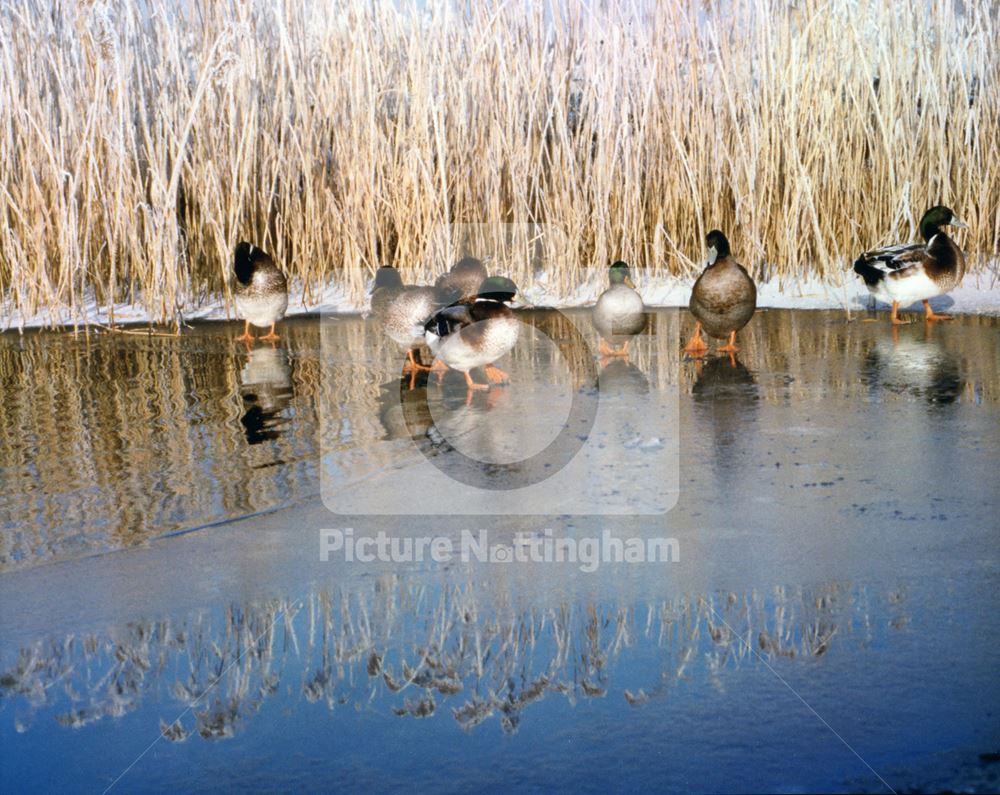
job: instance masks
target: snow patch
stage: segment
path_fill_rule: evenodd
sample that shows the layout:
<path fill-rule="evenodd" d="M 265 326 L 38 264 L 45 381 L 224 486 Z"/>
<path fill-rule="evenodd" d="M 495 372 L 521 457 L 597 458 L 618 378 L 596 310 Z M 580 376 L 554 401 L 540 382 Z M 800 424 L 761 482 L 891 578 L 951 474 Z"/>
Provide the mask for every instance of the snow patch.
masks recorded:
<path fill-rule="evenodd" d="M 815 278 L 772 280 L 758 283 L 758 308 L 867 310 L 872 307 L 886 308 L 885 304 L 875 301 L 861 280 L 846 272 L 843 284 L 836 284 Z M 140 324 L 148 322 L 150 316 L 140 303 L 99 306 L 91 295 L 80 310 L 71 311 L 67 308 L 48 309 L 26 317 L 14 308 L 9 297 L 0 302 L 0 330 L 61 326 L 110 325 L 112 318 L 116 324 Z M 947 295 L 932 300 L 933 309 L 940 312 L 1000 316 L 1000 263 L 994 263 L 976 272 L 967 274 L 961 284 Z M 593 305 L 607 284 L 604 272 L 596 272 L 571 292 L 563 294 L 543 276 L 523 289 L 515 306 L 571 308 Z M 350 314 L 364 312 L 367 304 L 353 300 L 341 285 L 332 282 L 319 292 L 306 292 L 302 284 L 292 282 L 287 316 L 324 313 Z M 693 280 L 670 277 L 643 278 L 640 274 L 637 287 L 648 307 L 687 307 Z M 183 320 L 236 320 L 235 307 L 220 295 L 189 303 L 180 309 Z"/>

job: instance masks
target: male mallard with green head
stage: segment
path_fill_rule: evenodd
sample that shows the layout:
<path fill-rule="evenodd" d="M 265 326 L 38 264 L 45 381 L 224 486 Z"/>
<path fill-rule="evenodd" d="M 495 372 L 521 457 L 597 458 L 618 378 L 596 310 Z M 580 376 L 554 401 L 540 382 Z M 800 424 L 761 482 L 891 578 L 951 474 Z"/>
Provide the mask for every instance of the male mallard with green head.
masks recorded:
<path fill-rule="evenodd" d="M 708 256 L 707 266 L 694 284 L 688 307 L 696 319 L 695 332 L 683 351 L 693 356 L 703 355 L 709 348 L 701 336 L 702 329 L 713 338 L 722 339 L 728 337 L 727 344 L 717 348 L 719 352 L 737 353 L 736 334 L 751 320 L 756 308 L 756 286 L 749 274 L 731 255 L 730 246 L 726 236 L 719 230 L 713 230 L 707 234 Z"/>
<path fill-rule="evenodd" d="M 488 276 L 487 270 L 483 261 L 474 257 L 464 257 L 447 272 L 437 279 L 435 286 L 447 290 L 455 292 L 458 297 L 454 300 L 464 302 L 472 302 L 476 300 L 479 287 Z"/>
<path fill-rule="evenodd" d="M 896 245 L 863 253 L 854 264 L 854 271 L 863 278 L 870 293 L 878 299 L 892 304 L 890 319 L 893 326 L 909 323 L 898 318 L 899 304 L 906 306 L 919 300 L 923 303 L 926 321 L 947 320 L 949 316 L 934 313 L 928 299 L 948 293 L 960 283 L 965 273 L 965 262 L 963 252 L 940 227 L 950 225 L 957 228 L 967 228 L 966 224 L 956 217 L 950 208 L 938 205 L 929 209 L 920 220 L 920 233 L 926 243 Z"/>
<path fill-rule="evenodd" d="M 469 390 L 488 390 L 491 384 L 477 384 L 468 372 L 475 367 L 484 367 L 490 383 L 506 383 L 508 375 L 492 364 L 512 349 L 519 336 L 519 324 L 510 308 L 506 305 L 514 299 L 517 289 L 512 281 L 504 277 L 488 277 L 478 287 L 476 301 L 452 305 L 438 311 L 425 325 L 425 341 L 438 359 L 451 368 L 463 373 Z"/>
<path fill-rule="evenodd" d="M 237 338 L 242 341 L 252 341 L 254 337 L 250 330 L 251 324 L 261 328 L 270 328 L 269 333 L 260 339 L 267 340 L 277 340 L 279 336 L 275 332 L 275 323 L 284 316 L 288 301 L 286 278 L 267 253 L 244 240 L 238 244 L 235 251 L 234 268 L 236 279 L 234 294 L 237 311 L 245 320 L 244 334 Z"/>
<path fill-rule="evenodd" d="M 602 337 L 600 345 L 600 353 L 605 356 L 627 356 L 629 343 L 632 337 L 642 332 L 646 325 L 647 320 L 643 301 L 631 279 L 629 266 L 624 261 L 616 261 L 609 268 L 609 286 L 599 297 L 592 314 L 593 323 Z M 622 347 L 611 347 L 620 343 Z"/>

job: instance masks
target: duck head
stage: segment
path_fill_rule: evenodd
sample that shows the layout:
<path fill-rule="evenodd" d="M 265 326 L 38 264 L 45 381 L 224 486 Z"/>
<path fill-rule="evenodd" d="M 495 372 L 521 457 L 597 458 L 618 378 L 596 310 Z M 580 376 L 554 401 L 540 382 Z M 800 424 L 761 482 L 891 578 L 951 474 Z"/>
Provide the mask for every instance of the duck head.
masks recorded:
<path fill-rule="evenodd" d="M 623 284 L 631 288 L 636 288 L 630 277 L 630 269 L 626 262 L 620 260 L 613 263 L 609 269 L 609 281 L 611 285 Z"/>
<path fill-rule="evenodd" d="M 485 266 L 483 261 L 475 257 L 468 256 L 463 258 L 452 267 L 451 272 L 455 274 L 459 274 L 481 272 L 485 270 Z"/>
<path fill-rule="evenodd" d="M 507 303 L 513 301 L 517 292 L 517 288 L 513 281 L 505 277 L 495 276 L 486 278 L 480 285 L 477 296 L 480 299 L 490 300 L 503 303 Z"/>
<path fill-rule="evenodd" d="M 384 288 L 398 288 L 403 286 L 401 276 L 396 268 L 387 266 L 378 268 L 376 272 L 372 292 L 377 289 Z"/>
<path fill-rule="evenodd" d="M 253 276 L 254 268 L 254 252 L 259 250 L 248 242 L 242 241 L 237 246 L 235 250 L 234 261 L 234 271 L 238 281 L 245 285 L 249 284 Z"/>
<path fill-rule="evenodd" d="M 932 237 L 940 232 L 940 227 L 950 225 L 956 228 L 968 228 L 966 223 L 959 219 L 949 207 L 938 205 L 927 210 L 920 222 L 920 232 L 925 241 L 929 241 Z"/>
<path fill-rule="evenodd" d="M 714 265 L 718 260 L 726 258 L 731 254 L 729 242 L 724 233 L 718 229 L 714 229 L 707 234 L 706 239 L 708 250 L 708 258 L 707 262 L 708 266 Z"/>

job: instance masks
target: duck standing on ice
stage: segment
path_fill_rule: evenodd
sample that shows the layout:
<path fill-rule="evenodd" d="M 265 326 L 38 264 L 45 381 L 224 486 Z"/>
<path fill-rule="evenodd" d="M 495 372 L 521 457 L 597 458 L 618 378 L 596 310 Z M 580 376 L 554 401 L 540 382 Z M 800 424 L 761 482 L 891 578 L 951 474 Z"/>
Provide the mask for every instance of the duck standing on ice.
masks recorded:
<path fill-rule="evenodd" d="M 643 331 L 647 321 L 644 304 L 631 279 L 629 266 L 624 261 L 617 261 L 609 267 L 609 286 L 600 296 L 593 309 L 592 320 L 602 339 L 600 345 L 600 354 L 606 357 L 615 356 L 627 358 L 630 340 Z"/>
<path fill-rule="evenodd" d="M 270 256 L 261 249 L 243 241 L 238 244 L 235 251 L 234 266 L 236 281 L 234 293 L 237 311 L 245 320 L 244 334 L 236 339 L 249 342 L 255 339 L 250 330 L 251 324 L 261 328 L 270 328 L 269 333 L 263 336 L 263 340 L 279 340 L 275 330 L 276 322 L 284 316 L 288 301 L 286 278 Z"/>
<path fill-rule="evenodd" d="M 754 281 L 740 263 L 731 257 L 730 245 L 725 235 L 719 230 L 713 230 L 707 234 L 708 256 L 707 266 L 694 284 L 688 307 L 696 319 L 695 331 L 683 351 L 692 356 L 703 356 L 708 348 L 701 335 L 702 330 L 718 340 L 728 337 L 726 345 L 718 347 L 718 351 L 734 354 L 739 350 L 736 344 L 736 334 L 751 320 L 756 308 L 756 287 Z"/>
<path fill-rule="evenodd" d="M 457 296 L 456 292 L 445 287 L 404 285 L 396 269 L 391 267 L 378 268 L 371 298 L 372 313 L 388 337 L 406 350 L 407 361 L 403 371 L 413 372 L 431 369 L 420 361 L 418 349 L 424 338 L 424 327 L 429 318 L 443 306 L 450 304 Z"/>
<path fill-rule="evenodd" d="M 965 273 L 965 259 L 962 251 L 940 227 L 949 225 L 958 228 L 967 228 L 966 224 L 956 217 L 950 208 L 939 205 L 929 209 L 920 220 L 920 233 L 926 243 L 895 245 L 863 253 L 854 263 L 854 271 L 863 278 L 870 293 L 878 299 L 891 304 L 891 324 L 903 325 L 909 322 L 898 318 L 898 305 L 906 306 L 919 300 L 923 303 L 926 321 L 949 320 L 950 316 L 934 313 L 928 299 L 948 293 L 960 283 Z"/>
<path fill-rule="evenodd" d="M 483 281 L 478 289 L 476 301 L 469 303 L 459 303 L 440 310 L 425 325 L 425 339 L 433 354 L 448 367 L 463 373 L 469 390 L 489 390 L 491 384 L 502 384 L 509 380 L 507 374 L 495 366 L 494 362 L 511 350 L 519 337 L 519 324 L 512 311 L 506 304 L 514 300 L 517 290 L 513 282 L 505 277 L 489 277 Z M 489 384 L 480 384 L 472 380 L 469 370 L 484 366 Z"/>

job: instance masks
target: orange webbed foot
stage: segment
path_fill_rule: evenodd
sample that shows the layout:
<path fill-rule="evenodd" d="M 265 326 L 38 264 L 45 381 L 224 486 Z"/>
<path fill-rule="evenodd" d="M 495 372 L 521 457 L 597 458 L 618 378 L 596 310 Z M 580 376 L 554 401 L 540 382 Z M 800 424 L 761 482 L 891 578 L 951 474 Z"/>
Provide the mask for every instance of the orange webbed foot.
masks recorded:
<path fill-rule="evenodd" d="M 483 384 L 475 383 L 468 371 L 465 374 L 465 379 L 467 386 L 470 391 L 487 391 L 491 388 L 489 384 Z"/>
<path fill-rule="evenodd" d="M 509 384 L 509 374 L 492 364 L 487 364 L 484 369 L 486 376 L 490 383 L 497 384 Z"/>

